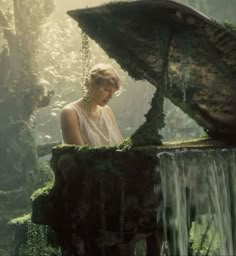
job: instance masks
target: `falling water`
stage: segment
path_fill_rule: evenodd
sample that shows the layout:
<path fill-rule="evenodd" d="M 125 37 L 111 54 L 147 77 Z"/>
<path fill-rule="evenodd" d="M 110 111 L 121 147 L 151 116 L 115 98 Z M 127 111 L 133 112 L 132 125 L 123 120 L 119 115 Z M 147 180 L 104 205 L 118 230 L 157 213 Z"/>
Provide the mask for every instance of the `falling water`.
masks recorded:
<path fill-rule="evenodd" d="M 169 152 L 161 153 L 157 155 L 160 161 L 160 166 L 157 170 L 161 176 L 161 183 L 164 200 L 164 211 L 163 215 L 164 231 L 165 240 L 168 244 L 171 255 L 179 255 L 183 256 L 190 255 L 213 255 L 214 252 L 217 255 L 235 255 L 236 252 L 234 247 L 235 241 L 235 235 L 234 235 L 236 210 L 234 203 L 236 192 L 235 186 L 236 182 L 236 154 L 233 149 L 195 150 L 177 150 L 173 152 Z M 200 227 L 200 236 L 196 232 L 196 226 Z M 191 233 L 191 241 L 189 238 Z"/>

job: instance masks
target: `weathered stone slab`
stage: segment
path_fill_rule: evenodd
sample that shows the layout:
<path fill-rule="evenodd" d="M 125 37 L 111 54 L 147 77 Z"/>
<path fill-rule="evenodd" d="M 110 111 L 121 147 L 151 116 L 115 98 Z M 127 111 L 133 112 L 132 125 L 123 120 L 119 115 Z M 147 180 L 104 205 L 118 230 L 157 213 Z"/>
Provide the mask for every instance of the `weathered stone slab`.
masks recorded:
<path fill-rule="evenodd" d="M 155 175 L 155 167 L 158 161 L 154 152 L 146 154 L 140 151 L 131 150 L 126 152 L 113 148 L 90 149 L 71 146 L 69 147 L 57 148 L 53 150 L 52 166 L 55 174 L 55 182 L 52 188 L 41 190 L 37 192 L 33 195 L 33 208 L 32 219 L 34 223 L 48 225 L 52 227 L 57 234 L 59 242 L 63 249 L 65 255 L 102 255 L 103 250 L 111 253 L 107 255 L 121 255 L 119 254 L 112 254 L 117 250 L 126 246 L 138 235 L 148 236 L 153 233 L 156 229 L 158 205 L 161 201 L 159 192 L 154 190 L 154 185 L 160 183 Z"/>

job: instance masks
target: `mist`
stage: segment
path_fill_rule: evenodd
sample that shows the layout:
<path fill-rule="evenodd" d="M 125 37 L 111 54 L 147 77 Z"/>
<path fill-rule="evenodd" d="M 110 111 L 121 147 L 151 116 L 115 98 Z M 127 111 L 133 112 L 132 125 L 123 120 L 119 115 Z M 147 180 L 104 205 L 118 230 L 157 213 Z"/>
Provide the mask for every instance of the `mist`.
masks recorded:
<path fill-rule="evenodd" d="M 122 93 L 118 96 L 113 96 L 108 104 L 112 109 L 123 137 L 127 141 L 145 121 L 145 115 L 150 108 L 151 101 L 156 90 L 154 86 L 145 80 L 136 80 L 131 77 L 126 70 L 123 70 L 116 60 L 109 57 L 105 51 L 92 39 L 86 37 L 76 21 L 67 15 L 67 11 L 86 8 L 107 3 L 109 1 L 87 0 L 48 0 L 20 1 L 0 0 L 0 140 L 0 201 L 0 255 L 6 256 L 6 247 L 9 247 L 9 237 L 11 233 L 7 227 L 9 220 L 30 212 L 31 208 L 30 196 L 36 189 L 55 179 L 49 163 L 52 146 L 61 144 L 62 138 L 60 123 L 60 115 L 64 106 L 82 97 L 83 93 L 84 67 L 89 68 L 98 63 L 107 63 L 112 65 L 119 75 L 122 85 Z M 191 140 L 208 136 L 203 128 L 169 100 L 165 98 L 164 103 L 165 126 L 160 132 L 163 138 L 162 142 L 177 142 L 185 140 Z M 182 0 L 181 3 L 192 7 L 216 21 L 227 25 L 236 24 L 236 0 Z"/>

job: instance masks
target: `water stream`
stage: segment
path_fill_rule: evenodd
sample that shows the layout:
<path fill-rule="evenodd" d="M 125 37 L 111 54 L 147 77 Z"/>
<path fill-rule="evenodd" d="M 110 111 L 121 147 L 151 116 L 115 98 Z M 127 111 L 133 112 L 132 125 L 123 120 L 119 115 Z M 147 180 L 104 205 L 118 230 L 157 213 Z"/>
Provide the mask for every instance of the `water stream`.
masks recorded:
<path fill-rule="evenodd" d="M 160 168 L 157 169 L 161 176 L 161 183 L 164 200 L 165 210 L 163 216 L 165 242 L 167 241 L 170 255 L 179 255 L 183 256 L 190 255 L 235 255 L 236 252 L 234 247 L 235 241 L 235 237 L 234 233 L 235 227 L 235 216 L 236 209 L 234 203 L 236 192 L 235 183 L 236 185 L 236 152 L 232 149 L 216 149 L 212 150 L 177 150 L 173 152 L 167 152 L 156 155 L 160 160 Z"/>

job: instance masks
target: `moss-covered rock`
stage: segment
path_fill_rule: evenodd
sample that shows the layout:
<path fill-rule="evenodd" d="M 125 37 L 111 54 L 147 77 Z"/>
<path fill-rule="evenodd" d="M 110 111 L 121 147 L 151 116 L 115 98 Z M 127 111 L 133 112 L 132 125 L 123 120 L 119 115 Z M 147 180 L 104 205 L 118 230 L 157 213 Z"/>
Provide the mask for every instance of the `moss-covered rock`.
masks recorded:
<path fill-rule="evenodd" d="M 82 147 L 74 145 L 60 146 L 53 149 L 51 165 L 55 174 L 54 185 L 50 184 L 34 193 L 32 197 L 33 203 L 32 219 L 34 223 L 42 225 L 49 225 L 57 235 L 58 241 L 64 253 L 70 255 L 84 255 L 88 256 L 101 255 L 104 250 L 110 255 L 123 255 L 121 248 L 127 247 L 142 234 L 143 239 L 158 231 L 158 240 L 162 239 L 163 224 L 161 217 L 164 212 L 172 216 L 166 204 L 164 208 L 161 187 L 161 182 L 159 170 L 159 156 L 164 152 L 179 150 L 194 149 L 206 150 L 216 148 L 235 147 L 221 142 L 212 141 L 208 139 L 200 139 L 185 142 L 167 143 L 161 146 L 147 146 L 133 147 L 129 140 L 116 147 L 108 148 L 98 148 Z M 191 212 L 195 211 L 190 206 Z"/>
<path fill-rule="evenodd" d="M 155 166 L 159 163 L 156 157 L 157 147 L 151 147 L 146 151 L 133 148 L 125 151 L 115 147 L 111 148 L 93 148 L 73 146 L 66 146 L 53 149 L 53 156 L 51 162 L 55 175 L 55 181 L 53 186 L 50 185 L 40 190 L 36 191 L 32 197 L 33 201 L 32 221 L 37 224 L 49 225 L 57 234 L 59 242 L 65 253 L 80 255 L 81 251 L 86 251 L 86 255 L 99 255 L 105 247 L 108 251 L 123 245 L 127 244 L 138 234 L 144 234 L 149 235 L 157 229 L 157 212 L 162 201 L 160 193 L 154 191 L 154 187 L 157 187 L 160 182 L 158 176 L 155 172 Z"/>
<path fill-rule="evenodd" d="M 56 236 L 54 232 L 48 226 L 44 225 L 37 225 L 31 222 L 31 214 L 27 214 L 20 217 L 11 220 L 8 224 L 12 231 L 12 235 L 10 245 L 10 250 L 8 255 L 13 256 L 31 256 L 35 255 L 40 256 L 57 256 L 61 255 L 60 253 L 60 249 L 57 244 L 56 240 Z"/>

